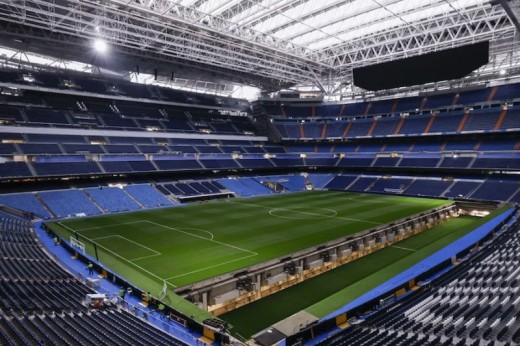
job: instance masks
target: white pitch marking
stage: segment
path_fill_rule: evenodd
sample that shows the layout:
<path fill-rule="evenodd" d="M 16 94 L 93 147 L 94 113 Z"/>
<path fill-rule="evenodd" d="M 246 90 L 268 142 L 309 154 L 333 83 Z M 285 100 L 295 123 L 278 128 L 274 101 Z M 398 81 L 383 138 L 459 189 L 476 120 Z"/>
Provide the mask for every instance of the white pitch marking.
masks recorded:
<path fill-rule="evenodd" d="M 305 214 L 309 214 L 314 217 L 314 213 L 303 212 L 296 209 L 301 208 L 305 208 L 303 207 L 294 207 L 294 209 L 275 208 L 268 211 L 269 215 L 284 219 L 292 219 L 301 220 L 301 218 L 296 217 L 292 217 L 285 215 L 276 215 L 276 211 L 289 211 L 297 213 Z M 332 215 L 320 214 L 316 213 L 315 216 L 318 216 L 312 219 L 318 219 L 330 217 L 333 217 L 337 215 L 337 212 L 331 209 L 325 208 L 313 208 L 316 210 L 322 210 L 329 211 L 333 213 Z"/>
<path fill-rule="evenodd" d="M 65 225 L 60 221 L 56 222 L 63 227 L 74 233 L 75 231 L 76 233 L 76 231 Z"/>
<path fill-rule="evenodd" d="M 135 261 L 143 259 L 147 259 L 148 258 L 162 255 L 163 254 L 160 253 L 156 254 L 145 256 L 140 257 L 128 260 L 132 262 Z"/>
<path fill-rule="evenodd" d="M 150 251 L 155 253 L 156 255 L 160 255 L 161 253 L 157 251 L 139 243 L 127 238 L 123 236 L 119 235 L 115 234 L 117 235 L 113 235 L 99 238 L 93 238 L 90 240 L 96 240 L 109 238 L 114 237 L 118 237 L 123 239 L 134 244 L 142 247 Z"/>
<path fill-rule="evenodd" d="M 305 214 L 315 216 L 319 216 L 325 218 L 333 218 L 351 221 L 354 221 L 368 223 L 377 225 L 381 225 L 382 223 L 375 222 L 366 220 L 358 219 L 353 218 L 341 217 L 334 215 L 325 215 L 316 213 L 300 211 L 288 209 L 271 207 L 267 206 L 260 205 L 247 203 L 234 202 L 227 200 L 227 203 L 229 203 L 249 206 L 258 207 L 264 208 L 272 210 L 278 210 L 291 212 Z M 313 208 L 308 208 L 311 209 Z"/>
<path fill-rule="evenodd" d="M 154 274 L 140 266 L 132 262 L 120 255 L 112 251 L 96 242 L 92 240 L 87 238 L 89 241 L 104 249 L 106 251 L 112 254 L 117 257 L 121 258 L 122 260 L 127 262 L 131 264 L 130 265 L 140 269 L 142 271 L 148 274 L 153 277 L 158 278 L 161 282 L 168 281 Z M 64 225 L 59 222 L 58 222 L 60 225 L 68 229 L 73 232 L 75 231 L 70 228 L 70 227 Z M 170 283 L 172 286 L 176 288 L 177 286 L 171 283 Z"/>
<path fill-rule="evenodd" d="M 175 278 L 191 274 L 205 270 L 237 261 L 241 260 L 258 255 L 258 253 L 245 249 L 232 245 L 217 241 L 213 239 L 213 234 L 209 231 L 205 231 L 212 236 L 212 238 L 210 239 L 197 235 L 175 228 L 164 225 L 147 220 L 129 222 L 132 223 L 145 222 L 169 229 L 208 241 L 210 241 L 245 252 L 250 253 L 249 255 L 232 260 L 224 262 L 208 267 L 187 273 L 185 273 L 169 278 L 163 279 L 132 262 L 134 261 L 160 255 L 160 253 L 152 249 L 148 249 L 157 253 L 157 254 L 135 258 L 130 260 L 109 250 L 103 246 L 94 241 L 94 239 L 89 239 L 94 243 L 117 256 L 130 263 L 136 267 L 153 276 L 163 281 L 168 281 Z M 132 242 L 134 242 L 124 237 L 117 235 L 112 235 L 95 239 L 108 238 L 118 236 Z M 65 225 L 61 225 L 66 228 L 67 228 L 73 232 L 75 231 Z M 101 227 L 94 227 L 89 229 L 103 228 Z M 148 247 L 141 245 L 143 244 L 135 243 L 146 248 Z M 204 231 L 205 230 L 200 229 L 196 229 L 200 231 Z M 111 225 L 112 226 L 120 225 L 121 224 Z M 175 288 L 176 286 L 172 284 Z"/>
<path fill-rule="evenodd" d="M 146 220 L 145 222 L 147 222 L 155 225 L 158 226 L 166 228 L 195 237 L 209 241 L 214 242 L 218 244 L 232 248 L 233 248 L 240 251 L 247 252 L 253 255 L 258 255 L 258 253 L 245 249 L 229 244 L 225 243 L 212 239 L 210 239 L 197 235 L 187 232 L 183 231 L 180 229 L 168 226 L 153 222 L 153 221 Z"/>
<path fill-rule="evenodd" d="M 206 267 L 196 270 L 189 272 L 188 272 L 171 277 L 170 277 L 165 280 L 168 280 L 184 276 L 192 274 L 206 270 L 216 267 L 220 266 L 234 262 L 249 258 L 250 257 L 256 256 L 256 254 L 251 254 L 237 259 L 231 260 L 224 262 L 219 263 L 211 266 Z"/>
<path fill-rule="evenodd" d="M 112 238 L 117 235 L 110 235 L 108 236 L 101 237 L 95 238 L 88 238 L 91 240 L 99 240 L 103 239 Z"/>
<path fill-rule="evenodd" d="M 75 230 L 75 232 L 79 232 L 91 230 L 96 229 L 100 229 L 122 225 L 133 224 L 138 223 L 145 222 L 147 221 L 141 220 L 137 220 L 139 221 L 134 221 L 130 222 L 120 223 L 103 226 L 92 227 Z M 63 226 L 66 227 L 63 224 L 59 223 Z"/>
<path fill-rule="evenodd" d="M 409 251 L 414 252 L 418 251 L 413 249 L 397 246 L 393 245 L 391 245 L 389 246 L 395 248 Z"/>
<path fill-rule="evenodd" d="M 210 235 L 211 238 L 207 238 L 205 239 L 213 240 L 214 238 L 214 236 L 212 232 L 202 229 L 198 228 L 197 228 L 179 228 L 179 230 L 193 230 L 197 231 L 204 232 Z"/>

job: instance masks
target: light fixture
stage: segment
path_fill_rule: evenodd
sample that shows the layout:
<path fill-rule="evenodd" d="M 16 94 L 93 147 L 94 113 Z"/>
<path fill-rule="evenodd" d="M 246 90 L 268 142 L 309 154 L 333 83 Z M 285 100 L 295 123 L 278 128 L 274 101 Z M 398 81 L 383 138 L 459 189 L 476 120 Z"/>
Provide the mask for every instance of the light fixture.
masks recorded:
<path fill-rule="evenodd" d="M 94 41 L 94 45 L 93 45 L 95 50 L 100 53 L 103 53 L 107 51 L 108 47 L 107 43 L 103 40 L 101 39 L 97 39 Z"/>
<path fill-rule="evenodd" d="M 499 72 L 499 74 L 503 76 L 504 75 L 506 74 L 506 70 L 505 69 L 501 69 Z"/>

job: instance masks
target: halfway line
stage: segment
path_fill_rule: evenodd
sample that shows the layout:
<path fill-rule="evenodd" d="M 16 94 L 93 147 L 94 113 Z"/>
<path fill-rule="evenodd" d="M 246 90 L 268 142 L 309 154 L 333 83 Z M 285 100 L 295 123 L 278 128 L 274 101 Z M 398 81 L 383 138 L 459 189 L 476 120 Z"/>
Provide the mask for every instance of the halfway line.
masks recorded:
<path fill-rule="evenodd" d="M 254 204 L 247 203 L 235 202 L 227 200 L 227 203 L 229 203 L 250 206 L 264 208 L 274 210 L 278 210 L 296 213 L 305 214 L 313 216 L 319 216 L 327 218 L 333 218 L 351 221 L 354 221 L 368 223 L 377 225 L 381 225 L 382 223 L 359 219 L 345 217 L 341 217 L 334 215 L 327 215 L 316 213 L 301 211 L 282 208 L 272 207 Z M 314 209 L 310 207 L 309 207 L 309 209 Z"/>

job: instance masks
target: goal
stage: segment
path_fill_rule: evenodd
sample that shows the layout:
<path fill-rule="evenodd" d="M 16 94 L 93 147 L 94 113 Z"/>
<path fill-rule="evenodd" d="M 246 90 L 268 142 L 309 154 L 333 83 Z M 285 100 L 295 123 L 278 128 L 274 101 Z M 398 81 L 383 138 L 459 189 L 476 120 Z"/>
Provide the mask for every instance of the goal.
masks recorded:
<path fill-rule="evenodd" d="M 84 243 L 81 242 L 75 238 L 71 236 L 70 239 L 70 243 L 73 248 L 77 248 L 78 249 L 85 255 L 85 247 Z"/>

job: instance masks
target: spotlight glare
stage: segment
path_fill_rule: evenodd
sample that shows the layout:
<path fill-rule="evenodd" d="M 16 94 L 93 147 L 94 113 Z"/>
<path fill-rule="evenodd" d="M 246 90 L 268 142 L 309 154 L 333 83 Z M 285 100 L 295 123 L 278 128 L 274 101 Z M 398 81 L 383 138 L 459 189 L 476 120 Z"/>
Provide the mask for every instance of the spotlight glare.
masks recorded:
<path fill-rule="evenodd" d="M 506 74 L 506 70 L 505 69 L 501 69 L 499 72 L 500 75 L 505 75 Z"/>
<path fill-rule="evenodd" d="M 104 40 L 100 39 L 96 39 L 94 42 L 94 48 L 97 52 L 102 53 L 106 52 L 107 48 L 108 48 L 107 44 Z"/>

